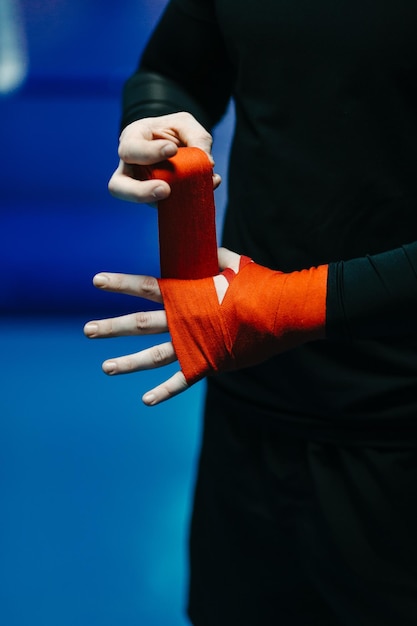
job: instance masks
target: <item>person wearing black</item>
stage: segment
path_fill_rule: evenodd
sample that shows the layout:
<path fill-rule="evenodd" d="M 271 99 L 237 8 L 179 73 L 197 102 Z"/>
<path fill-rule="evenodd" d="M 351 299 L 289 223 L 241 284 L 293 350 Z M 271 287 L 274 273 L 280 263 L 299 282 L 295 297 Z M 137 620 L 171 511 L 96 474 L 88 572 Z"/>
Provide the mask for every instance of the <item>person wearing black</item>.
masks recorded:
<path fill-rule="evenodd" d="M 227 206 L 219 268 L 233 267 L 242 290 L 252 265 L 239 271 L 239 255 L 245 255 L 264 268 L 291 276 L 310 268 L 326 267 L 325 323 L 319 333 L 270 351 L 271 337 L 263 338 L 255 361 L 203 368 L 200 377 L 208 374 L 203 438 L 191 527 L 189 616 L 195 626 L 409 626 L 417 624 L 417 335 L 417 49 L 415 41 L 417 6 L 408 0 L 382 3 L 372 0 L 354 2 L 263 0 L 255 5 L 247 0 L 170 0 L 148 43 L 136 72 L 125 84 L 119 166 L 108 185 L 112 193 L 129 201 L 150 202 L 166 197 L 170 191 L 166 182 L 135 180 L 132 165 L 155 163 L 174 155 L 180 145 L 198 146 L 210 154 L 211 133 L 233 98 L 236 120 L 230 157 Z M 96 286 L 164 301 L 172 340 L 160 364 L 179 358 L 182 367 L 181 349 L 172 320 L 181 291 L 150 278 L 108 275 L 95 277 Z M 86 335 L 94 337 L 160 332 L 168 328 L 164 312 L 154 312 L 139 329 L 132 315 L 112 322 L 98 320 L 86 326 Z M 152 349 L 138 355 L 114 359 L 102 365 L 107 373 L 117 374 L 154 366 Z M 152 405 L 186 389 L 190 381 L 180 371 L 174 379 L 145 394 L 144 402 Z M 254 315 L 262 316 L 262 292 Z"/>

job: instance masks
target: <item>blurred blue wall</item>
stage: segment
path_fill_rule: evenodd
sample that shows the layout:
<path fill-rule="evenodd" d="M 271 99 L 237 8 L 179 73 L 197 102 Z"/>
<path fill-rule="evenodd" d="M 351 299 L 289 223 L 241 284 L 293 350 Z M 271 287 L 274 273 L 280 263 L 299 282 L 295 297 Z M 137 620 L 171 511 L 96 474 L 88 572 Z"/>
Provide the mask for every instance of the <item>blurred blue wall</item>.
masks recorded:
<path fill-rule="evenodd" d="M 39 313 L 72 313 L 89 309 L 106 312 L 116 307 L 117 297 L 101 298 L 91 286 L 91 276 L 100 269 L 157 271 L 157 255 L 154 212 L 144 207 L 140 210 L 110 198 L 107 192 L 107 181 L 117 162 L 117 145 L 121 87 L 124 80 L 134 69 L 151 27 L 164 5 L 162 0 L 142 1 L 122 0 L 118 2 L 91 0 L 23 0 L 20 4 L 21 29 L 26 42 L 28 73 L 20 88 L 0 97 L 0 130 L 1 144 L 0 201 L 1 216 L 0 243 L 0 265 L 7 270 L 0 293 L 0 310 L 4 313 L 26 312 Z M 1 0 L 11 4 L 16 0 Z"/>
<path fill-rule="evenodd" d="M 0 265 L 8 270 L 3 277 L 0 293 L 0 313 L 73 313 L 88 311 L 105 314 L 120 310 L 127 305 L 122 298 L 98 293 L 91 287 L 91 277 L 99 270 L 158 273 L 157 228 L 155 211 L 147 207 L 133 206 L 111 198 L 107 191 L 107 181 L 117 164 L 117 147 L 120 111 L 120 95 L 123 82 L 134 70 L 151 28 L 165 5 L 165 0 L 103 0 L 20 0 L 21 48 L 26 49 L 28 73 L 19 89 L 0 95 L 0 142 L 1 158 L 0 181 Z M 0 72 L 6 55 L 0 44 Z M 224 202 L 221 190 L 218 195 L 219 213 Z M 1 0 L 6 3 L 16 6 L 16 0 Z M 223 144 L 219 143 L 218 153 L 223 154 Z"/>

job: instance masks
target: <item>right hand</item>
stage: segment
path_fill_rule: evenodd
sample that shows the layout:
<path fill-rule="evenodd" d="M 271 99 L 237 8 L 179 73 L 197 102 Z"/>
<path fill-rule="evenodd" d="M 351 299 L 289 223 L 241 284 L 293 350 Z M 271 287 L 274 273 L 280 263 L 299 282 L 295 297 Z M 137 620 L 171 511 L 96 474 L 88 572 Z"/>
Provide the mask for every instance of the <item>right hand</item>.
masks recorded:
<path fill-rule="evenodd" d="M 146 118 L 136 121 L 127 126 L 121 134 L 118 153 L 120 158 L 119 165 L 109 181 L 108 187 L 111 194 L 119 199 L 139 203 L 154 203 L 168 197 L 170 193 L 170 186 L 163 180 L 138 180 L 135 176 L 135 165 L 148 165 L 160 162 L 175 155 L 179 146 L 197 147 L 203 150 L 215 165 L 211 154 L 212 137 L 190 113 L 182 112 L 162 116 Z M 213 174 L 213 181 L 214 189 L 220 184 L 222 178 L 217 174 Z"/>

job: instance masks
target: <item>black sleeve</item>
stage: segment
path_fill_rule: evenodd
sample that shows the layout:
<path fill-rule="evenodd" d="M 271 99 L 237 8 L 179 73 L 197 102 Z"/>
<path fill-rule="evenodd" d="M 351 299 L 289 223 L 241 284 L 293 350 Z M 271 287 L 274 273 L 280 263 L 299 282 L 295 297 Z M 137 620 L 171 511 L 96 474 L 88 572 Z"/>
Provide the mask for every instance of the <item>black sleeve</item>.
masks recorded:
<path fill-rule="evenodd" d="M 139 64 L 138 70 L 127 82 L 124 89 L 122 127 L 142 117 L 161 115 L 185 110 L 193 114 L 205 128 L 210 129 L 219 121 L 224 113 L 231 95 L 233 74 L 222 36 L 215 17 L 214 9 L 210 0 L 171 0 L 164 12 L 146 47 Z"/>
<path fill-rule="evenodd" d="M 342 340 L 349 339 L 375 339 L 404 336 L 417 333 L 417 241 L 391 251 L 344 262 L 332 263 L 329 266 L 327 304 L 327 319 L 326 330 L 328 339 Z"/>

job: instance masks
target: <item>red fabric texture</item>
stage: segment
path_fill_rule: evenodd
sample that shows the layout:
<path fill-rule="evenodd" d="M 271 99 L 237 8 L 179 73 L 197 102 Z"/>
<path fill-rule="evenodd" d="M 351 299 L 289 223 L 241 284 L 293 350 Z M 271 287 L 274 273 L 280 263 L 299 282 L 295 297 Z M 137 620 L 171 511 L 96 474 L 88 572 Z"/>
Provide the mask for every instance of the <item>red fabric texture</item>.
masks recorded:
<path fill-rule="evenodd" d="M 287 274 L 270 270 L 255 263 L 247 257 L 241 257 L 239 273 L 227 268 L 223 273 L 229 284 L 223 302 L 219 303 L 213 279 L 218 272 L 215 214 L 211 163 L 206 154 L 198 148 L 179 148 L 177 155 L 157 165 L 141 167 L 142 177 L 165 180 L 171 187 L 170 197 L 158 203 L 160 253 L 162 278 L 159 282 L 162 294 L 172 341 L 182 370 L 188 383 L 192 384 L 207 375 L 256 364 L 274 355 L 308 341 L 323 337 L 326 317 L 327 265 Z"/>
<path fill-rule="evenodd" d="M 323 338 L 325 333 L 327 278 L 328 269 L 326 265 L 286 274 L 268 269 L 253 262 L 246 257 L 241 257 L 241 265 L 237 275 L 229 269 L 224 273 L 230 284 L 223 301 L 219 304 L 213 278 L 194 280 L 159 280 L 172 340 L 180 365 L 189 385 L 207 375 L 254 365 L 274 355 L 312 340 Z"/>
<path fill-rule="evenodd" d="M 140 166 L 139 175 L 143 178 L 164 180 L 171 186 L 171 195 L 166 199 L 158 202 L 158 218 L 161 277 L 166 278 L 175 278 L 190 279 L 212 276 L 218 273 L 214 194 L 213 191 L 212 166 L 206 153 L 198 148 L 180 148 L 175 156 L 163 162 L 149 166 Z"/>

